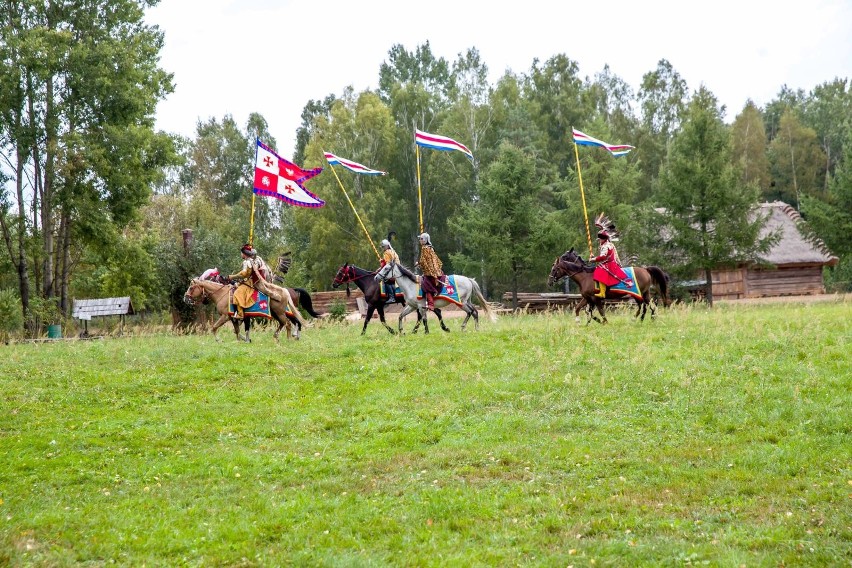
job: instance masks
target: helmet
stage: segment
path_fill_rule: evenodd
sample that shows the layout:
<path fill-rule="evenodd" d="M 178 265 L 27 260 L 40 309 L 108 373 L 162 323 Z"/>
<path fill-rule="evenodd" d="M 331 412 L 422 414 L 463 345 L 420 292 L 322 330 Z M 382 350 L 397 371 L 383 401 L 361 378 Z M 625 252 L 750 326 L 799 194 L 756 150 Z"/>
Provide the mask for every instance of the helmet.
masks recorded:
<path fill-rule="evenodd" d="M 253 248 L 251 244 L 246 244 L 241 247 L 240 252 L 248 256 L 255 256 L 256 252 Z"/>
<path fill-rule="evenodd" d="M 605 240 L 609 240 L 609 235 L 607 231 L 603 230 L 601 230 L 601 231 L 597 233 L 597 238 Z"/>
<path fill-rule="evenodd" d="M 431 245 L 431 239 L 429 234 L 425 232 L 422 232 L 418 237 L 418 239 L 423 240 L 429 245 Z"/>
<path fill-rule="evenodd" d="M 383 239 L 380 244 L 382 248 L 391 248 L 391 245 L 388 239 Z"/>

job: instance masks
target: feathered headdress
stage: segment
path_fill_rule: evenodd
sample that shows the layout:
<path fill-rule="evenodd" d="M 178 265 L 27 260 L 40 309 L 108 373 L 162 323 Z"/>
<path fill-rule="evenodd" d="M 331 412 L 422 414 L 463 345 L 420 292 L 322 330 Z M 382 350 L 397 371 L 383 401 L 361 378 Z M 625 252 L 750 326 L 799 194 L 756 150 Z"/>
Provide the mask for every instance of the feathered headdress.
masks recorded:
<path fill-rule="evenodd" d="M 291 255 L 291 251 L 287 251 L 277 258 L 277 272 L 282 276 L 287 274 L 291 265 L 292 261 Z"/>
<path fill-rule="evenodd" d="M 598 229 L 600 231 L 604 231 L 608 234 L 610 241 L 619 241 L 619 234 L 614 223 L 602 212 L 601 212 L 595 220 L 594 224 Z"/>

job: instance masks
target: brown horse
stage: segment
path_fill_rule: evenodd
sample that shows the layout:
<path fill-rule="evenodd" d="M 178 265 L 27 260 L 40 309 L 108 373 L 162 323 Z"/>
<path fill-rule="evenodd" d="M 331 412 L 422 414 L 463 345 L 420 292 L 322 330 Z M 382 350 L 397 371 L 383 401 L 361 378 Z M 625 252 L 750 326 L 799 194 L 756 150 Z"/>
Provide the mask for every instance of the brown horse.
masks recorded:
<path fill-rule="evenodd" d="M 604 299 L 624 298 L 624 294 L 608 288 L 605 298 L 596 297 L 597 289 L 593 276 L 595 265 L 588 263 L 572 248 L 555 260 L 548 278 L 548 285 L 552 286 L 558 281 L 565 277 L 569 277 L 579 285 L 582 298 L 575 308 L 575 318 L 579 322 L 579 311 L 588 305 L 588 318 L 587 323 L 592 319 L 601 323 L 607 322 L 604 310 Z M 634 298 L 637 303 L 637 311 L 634 317 L 640 317 L 640 321 L 644 321 L 646 311 L 650 306 L 651 318 L 655 317 L 655 305 L 651 303 L 650 287 L 656 285 L 662 298 L 664 307 L 670 304 L 667 294 L 668 290 L 668 277 L 663 270 L 655 266 L 634 267 L 634 277 L 643 299 Z M 594 316 L 593 311 L 596 307 L 603 321 Z"/>
<path fill-rule="evenodd" d="M 193 278 L 184 296 L 184 301 L 190 304 L 209 302 L 214 304 L 219 315 L 219 319 L 214 323 L 211 329 L 217 342 L 221 340 L 217 334 L 218 329 L 228 321 L 232 321 L 236 338 L 250 343 L 250 317 L 245 317 L 245 337 L 240 336 L 238 320 L 229 316 L 231 286 L 225 283 L 202 279 Z M 287 338 L 299 339 L 299 330 L 304 320 L 295 305 L 290 294 L 284 294 L 282 298 L 270 294 L 270 313 L 278 325 L 274 337 L 277 343 L 281 329 L 287 326 Z M 288 311 L 296 315 L 291 318 L 287 313 Z M 297 325 L 293 326 L 292 319 L 296 319 Z"/>

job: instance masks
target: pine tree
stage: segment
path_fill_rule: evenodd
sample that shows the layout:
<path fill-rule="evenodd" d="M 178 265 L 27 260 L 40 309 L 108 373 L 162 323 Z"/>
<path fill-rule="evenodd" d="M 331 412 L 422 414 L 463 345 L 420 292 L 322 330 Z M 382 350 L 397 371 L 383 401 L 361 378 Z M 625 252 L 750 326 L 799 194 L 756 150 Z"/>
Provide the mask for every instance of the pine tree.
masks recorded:
<path fill-rule="evenodd" d="M 664 212 L 659 220 L 664 241 L 663 246 L 669 254 L 670 262 L 681 265 L 686 272 L 703 272 L 707 294 L 707 302 L 712 305 L 712 286 L 711 271 L 717 266 L 757 260 L 758 253 L 767 251 L 772 242 L 771 238 L 759 236 L 766 219 L 754 217 L 759 200 L 756 187 L 742 184 L 739 172 L 732 166 L 730 139 L 715 97 L 703 86 L 693 97 L 688 107 L 682 131 L 674 138 L 669 156 L 661 172 L 656 200 Z"/>

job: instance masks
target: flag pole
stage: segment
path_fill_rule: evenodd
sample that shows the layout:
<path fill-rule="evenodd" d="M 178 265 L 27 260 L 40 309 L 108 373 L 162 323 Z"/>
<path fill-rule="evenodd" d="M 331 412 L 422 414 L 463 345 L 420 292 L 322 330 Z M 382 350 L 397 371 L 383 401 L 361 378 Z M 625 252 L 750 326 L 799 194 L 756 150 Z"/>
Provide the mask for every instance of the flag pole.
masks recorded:
<path fill-rule="evenodd" d="M 381 256 L 378 252 L 372 240 L 351 200 L 333 166 L 330 165 L 329 167 L 334 174 L 337 180 L 339 185 L 351 207 L 358 221 L 377 257 L 381 262 Z"/>
<path fill-rule="evenodd" d="M 424 232 L 423 214 L 422 207 L 421 175 L 420 168 L 420 157 L 419 146 L 420 145 L 416 144 L 417 172 L 418 205 L 419 209 L 419 219 L 420 233 Z"/>
<path fill-rule="evenodd" d="M 253 245 L 253 234 L 255 211 L 255 203 L 256 195 L 253 191 L 252 198 L 251 206 L 250 229 L 249 239 L 248 241 L 249 245 Z"/>
<path fill-rule="evenodd" d="M 578 175 L 582 201 L 588 245 L 590 255 L 594 254 L 593 253 L 592 243 L 590 235 L 589 224 L 583 185 L 577 144 L 574 142 L 575 155 L 576 159 Z"/>
<path fill-rule="evenodd" d="M 253 189 L 252 194 L 251 210 L 250 221 L 250 232 L 248 241 L 249 245 L 253 246 L 253 230 L 254 226 L 255 204 L 256 194 Z M 259 137 L 256 137 L 256 143 L 255 147 L 256 151 L 255 158 L 255 164 L 257 164 L 258 149 L 260 145 L 260 141 Z"/>

